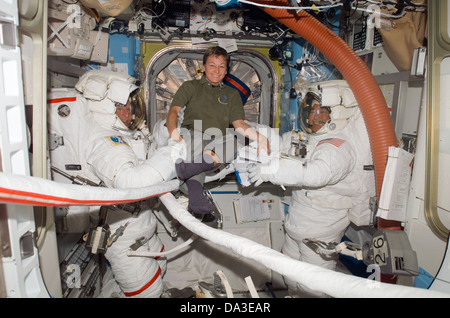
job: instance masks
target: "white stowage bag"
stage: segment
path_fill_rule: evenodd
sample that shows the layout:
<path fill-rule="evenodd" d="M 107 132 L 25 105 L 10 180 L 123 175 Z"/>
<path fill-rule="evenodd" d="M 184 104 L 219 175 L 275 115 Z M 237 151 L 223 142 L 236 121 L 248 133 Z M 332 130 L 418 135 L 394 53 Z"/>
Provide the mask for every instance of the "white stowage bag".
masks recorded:
<path fill-rule="evenodd" d="M 131 5 L 132 1 L 133 0 L 106 0 L 108 1 L 102 0 L 80 0 L 84 5 L 90 8 L 93 8 L 109 16 L 116 16 L 120 14 L 124 11 Z"/>

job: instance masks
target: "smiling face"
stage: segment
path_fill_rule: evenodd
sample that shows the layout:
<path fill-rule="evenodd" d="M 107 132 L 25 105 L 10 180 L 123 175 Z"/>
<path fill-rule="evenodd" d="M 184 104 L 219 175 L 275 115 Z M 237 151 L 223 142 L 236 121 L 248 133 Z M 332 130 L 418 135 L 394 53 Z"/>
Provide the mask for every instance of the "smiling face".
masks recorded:
<path fill-rule="evenodd" d="M 206 63 L 203 64 L 203 70 L 206 77 L 208 81 L 215 85 L 219 85 L 225 76 L 227 72 L 227 61 L 225 57 L 221 55 L 212 55 L 207 58 Z"/>
<path fill-rule="evenodd" d="M 325 108 L 321 107 L 319 103 L 315 102 L 313 105 L 309 115 L 308 121 L 311 127 L 311 130 L 313 133 L 316 132 L 321 128 L 330 120 L 330 116 L 329 111 Z"/>

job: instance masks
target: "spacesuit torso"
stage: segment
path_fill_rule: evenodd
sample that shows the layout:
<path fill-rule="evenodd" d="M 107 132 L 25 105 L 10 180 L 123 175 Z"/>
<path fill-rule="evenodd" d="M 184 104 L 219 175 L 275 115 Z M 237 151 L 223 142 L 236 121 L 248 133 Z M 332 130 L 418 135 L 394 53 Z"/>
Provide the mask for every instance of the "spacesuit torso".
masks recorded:
<path fill-rule="evenodd" d="M 369 139 L 360 111 L 351 119 L 345 128 L 335 133 L 329 133 L 325 135 L 307 135 L 306 154 L 305 158 L 299 159 L 281 159 L 290 161 L 297 160 L 298 164 L 303 166 L 301 180 L 293 178 L 284 177 L 280 173 L 270 181 L 280 184 L 293 186 L 292 195 L 292 202 L 285 223 L 285 228 L 287 232 L 297 239 L 316 237 L 332 232 L 334 227 L 338 232 L 347 227 L 350 221 L 358 225 L 369 225 L 371 213 L 369 207 L 370 197 L 375 196 L 375 185 L 374 174 L 371 168 L 372 160 Z"/>
<path fill-rule="evenodd" d="M 95 184 L 110 187 L 124 188 L 128 187 L 149 186 L 175 177 L 173 165 L 170 165 L 170 160 L 160 161 L 172 152 L 166 147 L 161 147 L 157 150 L 150 147 L 149 133 L 145 125 L 138 130 L 133 132 L 113 128 L 116 120 L 115 115 L 105 114 L 99 115 L 89 111 L 86 99 L 74 89 L 55 89 L 49 95 L 49 129 L 53 139 L 61 141 L 54 141 L 50 153 L 52 165 L 70 176 L 81 176 Z M 134 168 L 146 173 L 147 178 L 130 178 L 126 181 L 116 181 L 119 171 L 126 169 L 124 167 Z M 66 106 L 70 111 L 70 115 L 60 117 L 57 109 Z M 54 181 L 71 182 L 66 178 L 54 172 Z M 157 160 L 152 159 L 153 155 L 160 158 Z M 138 168 L 142 164 L 146 168 Z M 140 175 L 136 171 L 133 176 Z"/>
<path fill-rule="evenodd" d="M 119 171 L 126 165 L 136 167 L 149 157 L 149 138 L 139 131 L 126 133 L 122 131 L 114 129 L 98 120 L 97 121 L 94 116 L 93 125 L 88 132 L 85 146 L 82 150 L 82 155 L 86 160 L 88 169 L 103 180 L 106 186 L 111 187 L 117 187 L 114 180 Z M 125 186 L 132 187 L 134 184 L 130 184 Z M 157 182 L 163 181 L 161 177 Z"/>

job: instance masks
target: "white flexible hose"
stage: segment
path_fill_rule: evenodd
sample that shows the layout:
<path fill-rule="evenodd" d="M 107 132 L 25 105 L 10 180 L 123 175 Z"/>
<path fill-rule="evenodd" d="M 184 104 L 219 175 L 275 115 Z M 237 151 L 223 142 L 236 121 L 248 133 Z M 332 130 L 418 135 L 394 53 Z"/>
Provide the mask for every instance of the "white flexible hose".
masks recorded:
<path fill-rule="evenodd" d="M 133 251 L 131 250 L 127 252 L 127 255 L 130 256 L 152 257 L 160 257 L 169 255 L 183 249 L 185 247 L 191 244 L 197 237 L 197 235 L 193 234 L 188 240 L 181 244 L 168 251 L 162 252 L 141 251 Z"/>
<path fill-rule="evenodd" d="M 72 184 L 61 183 L 41 178 L 11 174 L 0 172 L 0 202 L 41 206 L 101 206 L 121 204 L 139 201 L 178 189 L 179 185 L 179 181 L 175 179 L 155 185 L 146 187 L 129 189 L 115 189 L 102 187 L 84 186 Z"/>
<path fill-rule="evenodd" d="M 293 280 L 310 288 L 334 297 L 346 297 L 359 298 L 363 297 L 390 298 L 397 298 L 450 297 L 450 294 L 429 290 L 398 285 L 387 284 L 337 272 L 295 260 L 279 252 L 250 240 L 219 230 L 210 227 L 202 223 L 181 206 L 170 192 L 177 189 L 179 184 L 178 180 L 173 180 L 153 186 L 136 189 L 115 189 L 57 183 L 46 179 L 24 176 L 0 173 L 0 202 L 44 206 L 59 206 L 82 205 L 92 206 L 101 205 L 111 205 L 142 200 L 154 196 L 160 196 L 160 200 L 167 208 L 172 216 L 187 229 L 199 236 L 221 246 L 227 247 L 238 254 L 253 260 Z"/>
<path fill-rule="evenodd" d="M 449 298 L 450 294 L 434 291 L 398 285 L 388 284 L 341 273 L 333 271 L 314 265 L 298 261 L 272 249 L 247 239 L 219 230 L 210 227 L 202 223 L 194 217 L 178 203 L 172 194 L 168 193 L 160 196 L 160 200 L 167 208 L 172 216 L 176 219 L 186 228 L 201 237 L 219 245 L 224 246 L 243 256 L 256 261 L 273 270 L 293 280 L 310 288 L 337 298 L 344 298 L 348 297 L 355 298 L 413 298 L 436 297 L 444 297 Z"/>

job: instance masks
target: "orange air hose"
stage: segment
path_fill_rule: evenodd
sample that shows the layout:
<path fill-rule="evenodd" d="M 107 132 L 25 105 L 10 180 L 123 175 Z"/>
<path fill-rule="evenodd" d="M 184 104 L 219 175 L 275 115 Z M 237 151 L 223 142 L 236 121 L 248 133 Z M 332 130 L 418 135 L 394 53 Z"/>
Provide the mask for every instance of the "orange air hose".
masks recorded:
<path fill-rule="evenodd" d="M 353 92 L 361 110 L 369 136 L 375 170 L 376 195 L 379 200 L 388 156 L 388 150 L 390 146 L 397 146 L 397 141 L 393 124 L 383 95 L 378 84 L 369 69 L 359 56 L 336 34 L 311 15 L 304 10 L 297 12 L 293 10 L 262 7 L 264 11 L 279 21 L 317 48 L 341 73 L 348 83 Z M 392 221 L 378 218 L 378 229 L 385 229 L 402 230 L 401 223 L 397 221 Z M 260 4 L 283 6 L 289 6 L 288 1 L 266 1 L 256 0 Z M 396 278 L 388 275 L 382 275 L 382 281 L 395 283 Z"/>

